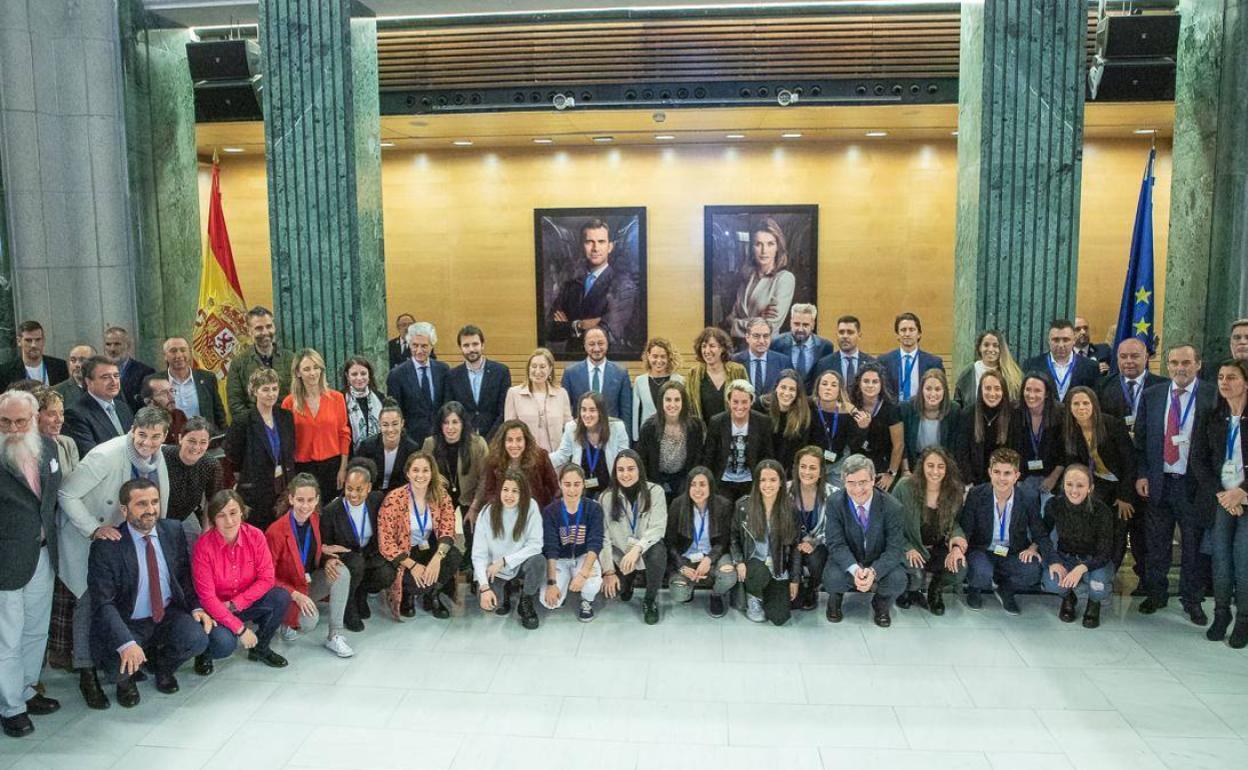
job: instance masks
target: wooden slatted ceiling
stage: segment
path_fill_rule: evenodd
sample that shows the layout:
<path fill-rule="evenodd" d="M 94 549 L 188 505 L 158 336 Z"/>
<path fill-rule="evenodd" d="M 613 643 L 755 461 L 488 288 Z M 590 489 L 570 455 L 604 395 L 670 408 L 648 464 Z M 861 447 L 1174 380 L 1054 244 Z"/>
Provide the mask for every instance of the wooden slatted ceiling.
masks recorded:
<path fill-rule="evenodd" d="M 773 18 L 659 20 L 421 28 L 379 31 L 379 75 L 382 90 L 424 90 L 482 88 L 519 88 L 548 85 L 719 81 L 818 78 L 957 77 L 960 24 L 958 13 Z M 1088 51 L 1095 47 L 1095 15 L 1089 14 Z"/>

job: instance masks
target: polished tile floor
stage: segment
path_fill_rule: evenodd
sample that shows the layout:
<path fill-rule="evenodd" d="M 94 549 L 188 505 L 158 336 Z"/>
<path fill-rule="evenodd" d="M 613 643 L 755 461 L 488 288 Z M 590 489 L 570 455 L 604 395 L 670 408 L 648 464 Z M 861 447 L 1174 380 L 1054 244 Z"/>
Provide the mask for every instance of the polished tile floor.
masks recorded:
<path fill-rule="evenodd" d="M 271 670 L 236 656 L 205 680 L 183 669 L 181 694 L 165 697 L 144 683 L 138 708 L 87 711 L 69 674 L 47 675 L 48 692 L 64 704 L 59 714 L 36 719 L 36 735 L 20 740 L 0 738 L 0 770 L 327 768 L 390 770 L 566 768 L 661 770 L 668 768 L 959 768 L 1096 768 L 1237 768 L 1248 768 L 1248 653 L 1206 641 L 1173 604 L 1157 616 L 1141 617 L 1122 597 L 1106 608 L 1100 630 L 1059 623 L 1053 597 L 1022 597 L 1023 616 L 1009 617 L 991 600 L 982 612 L 970 612 L 955 598 L 941 619 L 920 610 L 895 611 L 892 629 L 875 628 L 865 601 L 847 601 L 845 622 L 831 627 L 820 612 L 801 613 L 785 628 L 754 625 L 737 612 L 712 621 L 700 594 L 693 605 L 669 608 L 655 628 L 641 624 L 639 604 L 611 604 L 590 624 L 579 623 L 568 610 L 546 617 L 540 630 L 526 633 L 517 622 L 471 611 L 440 622 L 423 614 L 401 625 L 375 614 L 366 633 L 349 635 L 357 657 L 337 660 L 310 638 L 275 645 L 292 660 L 289 669 Z"/>

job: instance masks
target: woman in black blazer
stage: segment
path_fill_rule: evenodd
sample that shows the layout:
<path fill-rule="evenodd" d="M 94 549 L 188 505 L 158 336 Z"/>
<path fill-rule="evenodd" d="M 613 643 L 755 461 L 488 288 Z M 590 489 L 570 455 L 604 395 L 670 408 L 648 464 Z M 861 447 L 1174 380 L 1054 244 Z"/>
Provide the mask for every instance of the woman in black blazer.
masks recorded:
<path fill-rule="evenodd" d="M 801 375 L 795 369 L 785 369 L 779 374 L 772 393 L 764 395 L 759 399 L 758 410 L 768 416 L 772 427 L 772 445 L 774 457 L 780 462 L 788 475 L 792 476 L 796 453 L 808 444 L 811 419 L 811 406 L 806 394 Z"/>
<path fill-rule="evenodd" d="M 393 400 L 389 400 L 382 408 L 378 416 L 380 432 L 361 441 L 352 456 L 371 460 L 377 470 L 377 476 L 373 487 L 385 494 L 407 482 L 402 471 L 409 456 L 421 448 L 405 432 L 402 410 Z M 392 461 L 387 465 L 386 458 L 387 451 L 392 453 Z"/>
<path fill-rule="evenodd" d="M 1032 372 L 1024 377 L 1021 384 L 1021 399 L 1011 418 L 1009 429 L 1009 446 L 1020 454 L 1022 464 L 1020 485 L 1035 489 L 1042 494 L 1042 503 L 1054 494 L 1065 466 L 1065 445 L 1063 435 L 1063 410 L 1056 400 L 1054 387 L 1046 374 Z"/>
<path fill-rule="evenodd" d="M 708 610 L 712 617 L 722 617 L 727 611 L 726 598 L 738 581 L 730 550 L 733 521 L 733 504 L 722 496 L 715 494 L 716 485 L 711 471 L 702 465 L 690 469 L 686 491 L 669 504 L 666 530 L 664 539 L 668 552 L 669 589 L 673 603 L 687 603 L 693 599 L 695 587 L 711 587 Z"/>
<path fill-rule="evenodd" d="M 656 413 L 645 420 L 640 429 L 636 449 L 642 459 L 647 478 L 663 488 L 669 505 L 674 498 L 684 492 L 688 475 L 693 468 L 701 464 L 705 440 L 704 424 L 694 413 L 687 391 L 682 383 L 669 380 L 663 384 L 659 391 Z"/>
<path fill-rule="evenodd" d="M 236 474 L 235 488 L 249 509 L 248 523 L 264 531 L 276 517 L 274 509 L 294 471 L 294 417 L 289 411 L 277 405 L 280 386 L 277 373 L 269 368 L 261 368 L 252 373 L 247 386 L 256 406 L 235 418 L 224 437 L 224 451 Z"/>
<path fill-rule="evenodd" d="M 1102 413 L 1096 393 L 1086 385 L 1070 388 L 1066 398 L 1064 423 L 1065 465 L 1079 463 L 1091 468 L 1094 476 L 1094 495 L 1115 513 L 1115 542 L 1112 560 L 1115 566 L 1121 565 L 1126 553 L 1127 536 L 1135 511 L 1135 486 L 1136 472 L 1134 446 L 1124 422 L 1119 418 Z M 1142 554 L 1142 544 L 1138 543 L 1132 548 L 1139 562 Z M 1142 564 L 1136 564 L 1137 571 L 1142 571 Z"/>
<path fill-rule="evenodd" d="M 772 444 L 772 427 L 769 417 L 750 410 L 754 397 L 754 388 L 747 380 L 739 379 L 728 383 L 725 388 L 725 401 L 727 410 L 714 416 L 708 425 L 703 461 L 712 471 L 722 494 L 733 501 L 749 493 L 753 482 L 753 470 L 760 460 L 774 459 Z M 734 436 L 734 428 L 746 431 L 744 436 Z"/>
<path fill-rule="evenodd" d="M 918 390 L 913 397 L 900 405 L 900 415 L 902 423 L 907 467 L 911 472 L 917 473 L 921 470 L 917 459 L 922 451 L 930 447 L 941 447 L 953 454 L 958 436 L 959 410 L 953 402 L 946 375 L 942 369 L 932 368 L 923 372 Z"/>
<path fill-rule="evenodd" d="M 1004 377 L 994 370 L 988 370 L 981 377 L 975 402 L 963 411 L 955 453 L 963 481 L 970 485 L 989 482 L 989 459 L 995 450 L 1008 445 L 1012 410 Z"/>
<path fill-rule="evenodd" d="M 1216 408 L 1197 422 L 1193 429 L 1189 464 L 1195 472 L 1205 509 L 1212 513 L 1211 544 L 1215 609 L 1213 621 L 1205 636 L 1212 641 L 1222 641 L 1230 624 L 1232 602 L 1238 608 L 1228 644 L 1237 649 L 1248 646 L 1248 555 L 1248 521 L 1244 514 L 1248 504 L 1248 484 L 1245 480 L 1245 461 L 1248 457 L 1248 435 L 1245 431 L 1244 417 L 1248 406 L 1248 365 L 1241 361 L 1227 360 L 1219 366 L 1217 377 L 1219 397 Z"/>

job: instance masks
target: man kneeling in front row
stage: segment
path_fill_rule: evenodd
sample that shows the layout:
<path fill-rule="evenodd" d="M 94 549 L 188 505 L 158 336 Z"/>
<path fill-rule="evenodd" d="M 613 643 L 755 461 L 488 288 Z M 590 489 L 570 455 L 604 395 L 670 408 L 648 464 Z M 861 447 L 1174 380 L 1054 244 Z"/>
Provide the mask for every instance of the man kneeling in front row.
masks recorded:
<path fill-rule="evenodd" d="M 124 707 L 133 707 L 141 700 L 135 679 L 144 664 L 153 672 L 157 690 L 168 695 L 179 691 L 175 673 L 182 663 L 206 651 L 214 622 L 200 606 L 193 582 L 185 536 L 180 522 L 160 518 L 160 501 L 158 485 L 142 477 L 125 482 L 119 491 L 119 502 L 125 521 L 119 528 L 119 540 L 97 539 L 91 545 L 88 572 L 88 586 L 92 608 L 91 653 L 98 667 L 116 672 L 117 700 Z"/>

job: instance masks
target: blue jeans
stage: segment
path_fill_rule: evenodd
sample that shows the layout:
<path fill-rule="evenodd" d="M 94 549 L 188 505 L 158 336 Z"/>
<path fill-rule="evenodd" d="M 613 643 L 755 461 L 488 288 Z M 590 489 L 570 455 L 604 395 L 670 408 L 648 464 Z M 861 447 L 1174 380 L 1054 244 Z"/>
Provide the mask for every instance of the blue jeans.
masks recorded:
<path fill-rule="evenodd" d="M 1112 563 L 1107 563 L 1103 566 L 1085 573 L 1074 591 L 1077 598 L 1100 602 L 1111 594 L 1115 571 Z M 1061 587 L 1057 578 L 1052 576 L 1047 565 L 1043 568 L 1041 580 L 1042 587 L 1047 592 L 1063 596 L 1068 590 Z M 1085 563 L 1086 559 L 1057 552 L 1055 563 L 1060 563 L 1069 570 L 1081 564 Z"/>
<path fill-rule="evenodd" d="M 273 636 L 284 619 L 291 600 L 290 594 L 283 588 L 275 586 L 248 608 L 237 613 L 237 617 L 244 622 L 254 622 L 256 626 L 255 632 L 258 640 L 255 649 L 261 652 L 268 649 Z M 207 653 L 214 659 L 226 658 L 233 654 L 238 644 L 238 640 L 234 633 L 224 626 L 219 624 L 210 632 Z"/>
<path fill-rule="evenodd" d="M 200 623 L 192 618 L 189 613 L 174 607 L 169 607 L 159 625 L 150 619 L 124 620 L 135 641 L 144 651 L 152 670 L 159 674 L 172 674 L 186 661 L 204 652 L 208 645 L 209 638 Z M 120 670 L 120 654 L 114 649 L 102 650 L 95 663 L 106 672 L 115 673 Z M 118 682 L 130 678 L 118 675 Z"/>
<path fill-rule="evenodd" d="M 992 591 L 994 581 L 1003 590 L 1011 593 L 1035 588 L 1040 581 L 1042 568 L 1040 559 L 1024 562 L 1015 554 L 1004 556 L 997 556 L 984 549 L 972 549 L 967 555 L 967 582 L 969 588 L 982 591 Z"/>
<path fill-rule="evenodd" d="M 1219 506 L 1216 512 L 1211 533 L 1213 583 L 1216 609 L 1229 609 L 1233 601 L 1239 613 L 1248 613 L 1248 521 L 1246 516 L 1235 517 Z"/>

